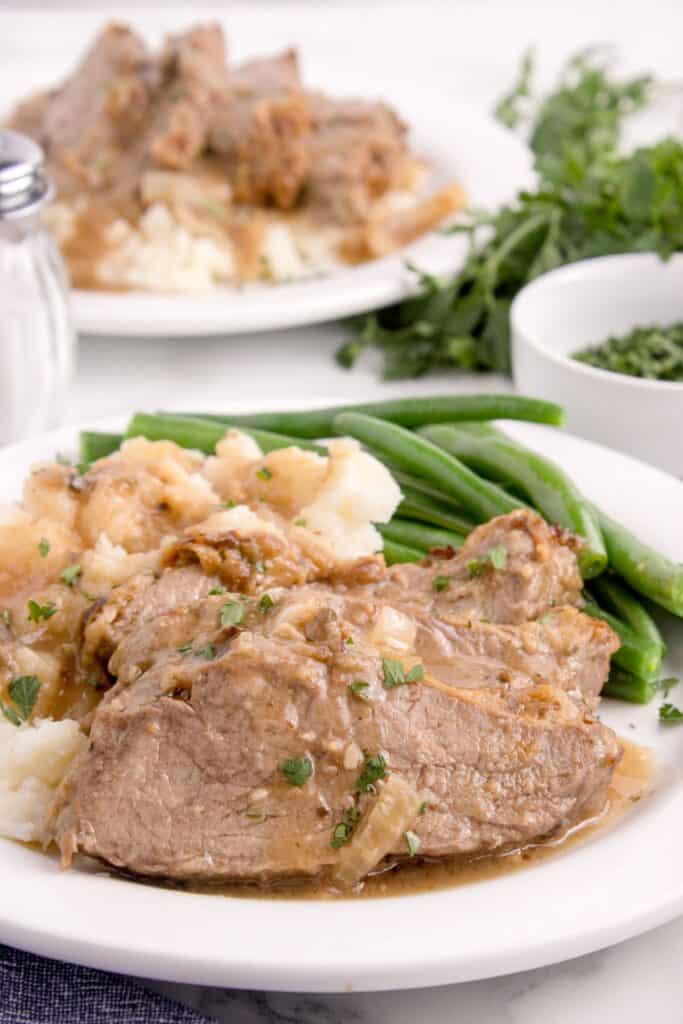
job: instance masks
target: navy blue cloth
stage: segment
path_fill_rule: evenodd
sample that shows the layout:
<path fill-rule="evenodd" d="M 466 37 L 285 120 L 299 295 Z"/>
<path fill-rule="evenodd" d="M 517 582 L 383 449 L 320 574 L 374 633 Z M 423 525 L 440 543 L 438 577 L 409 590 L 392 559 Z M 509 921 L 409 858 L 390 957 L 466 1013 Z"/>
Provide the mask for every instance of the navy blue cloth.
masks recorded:
<path fill-rule="evenodd" d="M 146 990 L 129 979 L 99 971 L 46 959 L 0 945 L 0 1024 L 212 1024 L 209 1019 L 176 1002 Z"/>

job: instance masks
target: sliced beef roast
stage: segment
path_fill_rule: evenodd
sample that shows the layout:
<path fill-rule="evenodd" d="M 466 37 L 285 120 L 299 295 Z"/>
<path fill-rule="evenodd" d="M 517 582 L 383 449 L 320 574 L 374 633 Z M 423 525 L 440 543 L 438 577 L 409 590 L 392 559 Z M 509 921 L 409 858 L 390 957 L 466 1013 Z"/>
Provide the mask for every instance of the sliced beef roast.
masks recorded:
<path fill-rule="evenodd" d="M 135 873 L 185 880 L 265 882 L 281 878 L 320 877 L 341 888 L 406 855 L 406 831 L 424 856 L 489 853 L 528 843 L 600 810 L 621 749 L 614 734 L 591 716 L 592 701 L 605 677 L 616 642 L 610 629 L 569 606 L 552 608 L 557 597 L 578 599 L 574 553 L 565 536 L 543 527 L 533 514 L 514 513 L 477 530 L 457 558 L 432 557 L 427 565 L 389 570 L 378 582 L 329 580 L 239 593 L 225 590 L 198 564 L 166 569 L 158 580 L 142 576 L 101 608 L 88 626 L 93 652 L 109 655 L 109 671 L 119 680 L 96 709 L 88 747 L 63 784 L 54 809 L 55 836 L 67 863 L 78 850 Z M 478 592 L 483 606 L 515 620 L 506 623 L 475 614 Z M 453 577 L 453 593 L 431 587 L 439 568 Z M 507 562 L 490 563 L 491 544 L 507 549 Z M 462 566 L 476 559 L 486 567 L 460 580 Z M 522 606 L 540 613 L 538 621 L 519 622 Z M 509 593 L 507 602 L 491 597 L 496 586 Z M 468 588 L 463 606 L 458 587 Z"/>

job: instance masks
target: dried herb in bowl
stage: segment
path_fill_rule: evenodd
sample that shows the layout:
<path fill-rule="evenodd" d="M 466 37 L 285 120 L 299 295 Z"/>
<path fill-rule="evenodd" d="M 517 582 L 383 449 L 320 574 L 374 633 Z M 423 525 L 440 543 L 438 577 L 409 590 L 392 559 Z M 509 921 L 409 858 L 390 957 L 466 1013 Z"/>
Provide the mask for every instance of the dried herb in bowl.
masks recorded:
<path fill-rule="evenodd" d="M 637 327 L 627 335 L 609 338 L 600 344 L 588 347 L 575 353 L 573 358 L 596 368 L 631 376 L 663 381 L 683 381 L 683 322 L 665 327 L 656 325 Z"/>

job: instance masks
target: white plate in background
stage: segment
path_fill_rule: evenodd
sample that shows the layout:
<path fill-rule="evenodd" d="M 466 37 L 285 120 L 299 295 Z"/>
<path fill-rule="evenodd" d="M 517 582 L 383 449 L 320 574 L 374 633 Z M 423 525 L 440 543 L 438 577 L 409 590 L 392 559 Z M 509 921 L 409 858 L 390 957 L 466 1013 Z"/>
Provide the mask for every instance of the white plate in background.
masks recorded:
<path fill-rule="evenodd" d="M 582 844 L 521 870 L 468 886 L 376 900 L 276 900 L 211 896 L 170 890 L 77 869 L 61 874 L 54 860 L 18 844 L 0 840 L 0 873 L 4 880 L 0 911 L 0 941 L 50 957 L 143 976 L 209 985 L 292 991 L 335 991 L 395 989 L 451 983 L 524 970 L 583 954 L 638 934 L 683 912 L 683 869 L 679 860 L 683 839 L 683 727 L 658 725 L 656 700 L 647 708 L 605 701 L 600 716 L 623 736 L 654 749 L 658 769 L 652 791 L 612 828 L 597 832 Z M 591 498 L 670 557 L 683 558 L 683 484 L 668 475 L 622 455 L 546 427 L 515 422 L 505 426 L 514 437 L 557 460 Z M 0 501 L 16 498 L 30 463 L 76 449 L 76 432 L 71 427 L 0 451 Z M 665 674 L 683 674 L 683 625 L 668 617 L 665 624 L 670 651 Z M 124 420 L 88 424 L 94 429 L 118 430 Z"/>
<path fill-rule="evenodd" d="M 406 259 L 432 274 L 455 273 L 464 263 L 468 243 L 464 236 L 446 236 L 437 229 L 385 258 L 297 282 L 277 284 L 254 283 L 237 287 L 217 287 L 209 292 L 183 295 L 140 292 L 103 292 L 76 290 L 72 292 L 73 313 L 78 331 L 90 334 L 116 336 L 200 336 L 270 330 L 326 321 L 375 309 L 407 296 L 415 285 L 415 276 L 405 269 Z M 464 187 L 470 207 L 494 209 L 512 198 L 520 188 L 527 187 L 533 179 L 530 152 L 520 140 L 489 117 L 439 91 L 405 82 L 391 82 L 363 73 L 327 69 L 324 75 L 305 75 L 306 53 L 303 54 L 305 84 L 324 89 L 333 95 L 383 99 L 394 107 L 410 127 L 410 144 L 414 152 L 429 161 L 434 170 L 430 181 L 436 189 L 457 179 Z M 17 86 L 16 75 L 7 83 L 0 68 L 0 85 L 6 84 L 1 107 L 8 112 L 15 101 L 30 92 L 34 84 Z M 47 69 L 44 76 L 32 67 L 29 82 L 53 82 Z"/>

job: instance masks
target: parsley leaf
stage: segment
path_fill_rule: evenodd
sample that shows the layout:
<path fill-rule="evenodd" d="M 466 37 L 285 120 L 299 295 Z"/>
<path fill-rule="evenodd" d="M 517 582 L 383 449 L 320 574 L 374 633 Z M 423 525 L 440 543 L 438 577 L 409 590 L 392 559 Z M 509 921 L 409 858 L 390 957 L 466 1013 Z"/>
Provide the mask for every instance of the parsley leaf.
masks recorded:
<path fill-rule="evenodd" d="M 246 608 L 245 604 L 239 601 L 231 601 L 226 603 L 221 607 L 219 615 L 221 627 L 237 627 L 243 620 L 246 613 Z"/>
<path fill-rule="evenodd" d="M 313 766 L 312 761 L 307 756 L 300 758 L 290 758 L 281 762 L 280 769 L 287 781 L 290 785 L 300 787 L 304 785 L 311 776 L 313 771 Z"/>
<path fill-rule="evenodd" d="M 420 841 L 418 836 L 412 831 L 408 830 L 403 834 L 406 840 L 409 856 L 412 857 L 416 856 L 420 846 Z"/>
<path fill-rule="evenodd" d="M 370 698 L 367 693 L 369 689 L 369 684 L 362 680 L 357 680 L 347 686 L 349 691 L 353 696 L 370 703 Z"/>
<path fill-rule="evenodd" d="M 502 570 L 506 568 L 508 555 L 507 549 L 502 545 L 497 545 L 480 557 L 470 560 L 467 564 L 467 569 L 471 577 L 477 577 L 490 570 Z"/>
<path fill-rule="evenodd" d="M 187 642 L 177 648 L 178 652 L 182 654 L 190 653 L 193 648 L 193 642 Z"/>
<path fill-rule="evenodd" d="M 47 620 L 55 614 L 58 610 L 57 606 L 51 602 L 41 605 L 33 599 L 29 599 L 28 604 L 28 617 L 30 621 L 37 622 L 41 620 Z"/>
<path fill-rule="evenodd" d="M 260 479 L 266 481 L 271 479 L 273 475 L 271 470 L 267 466 L 263 466 L 258 470 L 256 472 L 256 476 Z"/>
<path fill-rule="evenodd" d="M 331 842 L 331 846 L 336 849 L 341 847 L 349 842 L 358 821 L 360 817 L 360 813 L 356 807 L 352 807 L 346 811 L 342 821 L 335 826 Z"/>
<path fill-rule="evenodd" d="M 217 586 L 209 590 L 208 595 L 213 596 L 225 594 L 227 592 L 225 587 L 221 586 Z"/>
<path fill-rule="evenodd" d="M 660 706 L 659 713 L 659 719 L 663 722 L 680 724 L 683 720 L 683 711 L 671 703 L 665 703 Z"/>
<path fill-rule="evenodd" d="M 356 789 L 358 793 L 371 793 L 375 791 L 374 787 L 374 783 L 385 777 L 387 764 L 385 758 L 381 752 L 371 757 L 366 750 L 364 764 L 357 781 Z"/>
<path fill-rule="evenodd" d="M 46 538 L 42 538 L 38 544 L 38 548 L 41 558 L 46 558 L 50 551 L 50 543 Z"/>
<path fill-rule="evenodd" d="M 436 592 L 441 592 L 449 588 L 451 581 L 451 577 L 444 575 L 440 575 L 435 577 L 432 584 L 433 588 Z"/>
<path fill-rule="evenodd" d="M 60 578 L 68 587 L 73 587 L 76 581 L 81 574 L 82 571 L 80 566 L 76 565 L 67 568 L 61 573 Z"/>
<path fill-rule="evenodd" d="M 261 597 L 259 603 L 259 608 L 262 613 L 266 613 L 268 611 L 273 607 L 275 603 L 272 598 L 268 593 L 264 593 Z"/>
<path fill-rule="evenodd" d="M 423 665 L 419 663 L 415 665 L 406 673 L 403 665 L 401 661 L 396 659 L 382 658 L 383 678 L 383 686 L 388 689 L 403 685 L 421 681 L 424 677 L 424 669 Z"/>
<path fill-rule="evenodd" d="M 214 644 L 209 643 L 202 648 L 200 648 L 195 652 L 197 656 L 205 659 L 206 660 L 213 660 L 216 656 L 217 650 Z"/>
<path fill-rule="evenodd" d="M 13 724 L 17 726 L 29 719 L 38 698 L 41 687 L 40 680 L 36 676 L 28 675 L 13 678 L 8 689 L 8 693 L 15 706 L 14 708 L 7 706 L 0 701 L 0 707 L 5 717 Z"/>

